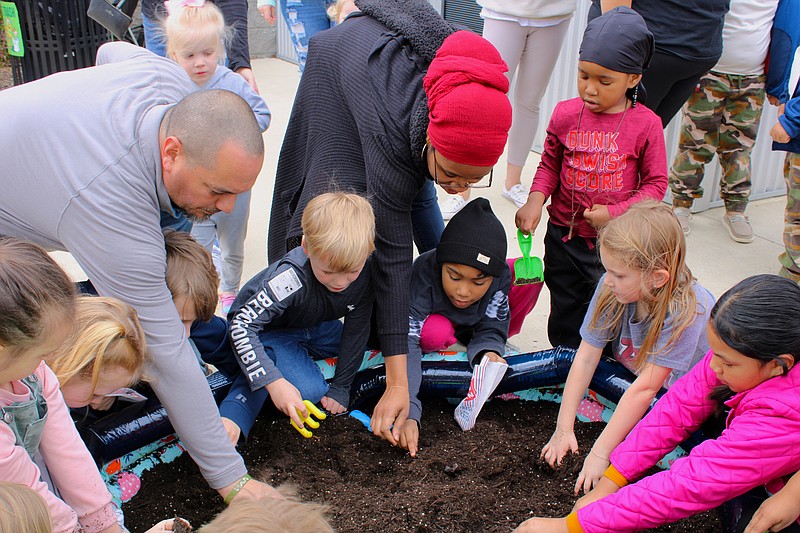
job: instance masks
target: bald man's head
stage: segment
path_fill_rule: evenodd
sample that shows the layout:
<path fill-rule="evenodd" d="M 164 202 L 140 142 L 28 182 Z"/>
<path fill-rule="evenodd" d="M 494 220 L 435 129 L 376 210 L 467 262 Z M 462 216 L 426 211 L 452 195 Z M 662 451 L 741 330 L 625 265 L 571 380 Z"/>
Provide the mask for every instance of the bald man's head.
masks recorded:
<path fill-rule="evenodd" d="M 172 137 L 179 139 L 190 164 L 210 167 L 223 144 L 231 143 L 239 147 L 246 153 L 255 157 L 263 158 L 264 150 L 262 134 L 253 111 L 247 102 L 235 93 L 224 90 L 202 90 L 190 94 L 168 111 L 161 125 L 161 139 Z"/>

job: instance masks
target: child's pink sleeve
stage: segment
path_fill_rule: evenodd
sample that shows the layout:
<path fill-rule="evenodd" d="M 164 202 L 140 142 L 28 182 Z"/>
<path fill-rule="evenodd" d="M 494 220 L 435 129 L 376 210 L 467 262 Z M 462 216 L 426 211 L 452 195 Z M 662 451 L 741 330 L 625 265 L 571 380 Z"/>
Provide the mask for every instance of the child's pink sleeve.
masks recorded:
<path fill-rule="evenodd" d="M 116 519 L 110 495 L 91 456 L 81 438 L 71 418 L 59 388 L 57 379 L 50 369 L 42 362 L 36 373 L 40 377 L 43 387 L 43 393 L 48 406 L 48 415 L 41 444 L 39 449 L 52 479 L 59 489 L 63 501 L 59 507 L 66 505 L 72 513 L 72 530 L 68 524 L 66 514 L 61 510 L 62 522 L 57 523 L 53 515 L 54 531 L 73 531 L 75 522 L 75 514 L 85 533 L 93 533 L 107 528 L 115 523 Z M 54 507 L 50 504 L 51 514 Z"/>
<path fill-rule="evenodd" d="M 664 199 L 668 183 L 667 170 L 667 158 L 663 131 L 660 119 L 651 113 L 650 127 L 646 136 L 639 165 L 639 186 L 627 200 L 608 206 L 609 215 L 613 218 L 621 215 L 633 204 L 648 198 L 660 202 Z"/>

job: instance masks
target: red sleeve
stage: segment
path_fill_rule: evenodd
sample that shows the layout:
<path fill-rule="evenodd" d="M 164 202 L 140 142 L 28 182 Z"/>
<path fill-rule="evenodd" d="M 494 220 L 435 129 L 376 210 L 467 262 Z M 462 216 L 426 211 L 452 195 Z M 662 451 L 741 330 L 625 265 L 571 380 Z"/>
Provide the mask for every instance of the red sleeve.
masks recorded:
<path fill-rule="evenodd" d="M 613 205 L 607 205 L 610 217 L 616 217 L 624 213 L 634 203 L 650 198 L 659 202 L 663 200 L 668 185 L 667 170 L 667 162 L 664 135 L 660 119 L 653 113 L 648 110 L 649 120 L 649 127 L 643 139 L 643 144 L 639 164 L 639 187 L 629 198 Z"/>

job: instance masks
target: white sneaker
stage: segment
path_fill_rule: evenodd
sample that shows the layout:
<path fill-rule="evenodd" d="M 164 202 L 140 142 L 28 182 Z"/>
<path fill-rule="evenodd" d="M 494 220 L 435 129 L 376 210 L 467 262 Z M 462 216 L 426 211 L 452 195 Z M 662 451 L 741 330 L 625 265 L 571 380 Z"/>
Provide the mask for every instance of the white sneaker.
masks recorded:
<path fill-rule="evenodd" d="M 526 203 L 529 195 L 529 191 L 524 188 L 521 184 L 517 184 L 507 190 L 504 186 L 502 190 L 502 195 L 506 198 L 514 202 L 518 209 L 519 208 L 523 207 Z"/>
<path fill-rule="evenodd" d="M 450 195 L 440 206 L 443 220 L 449 220 L 462 209 L 468 202 L 459 195 L 455 195 Z"/>

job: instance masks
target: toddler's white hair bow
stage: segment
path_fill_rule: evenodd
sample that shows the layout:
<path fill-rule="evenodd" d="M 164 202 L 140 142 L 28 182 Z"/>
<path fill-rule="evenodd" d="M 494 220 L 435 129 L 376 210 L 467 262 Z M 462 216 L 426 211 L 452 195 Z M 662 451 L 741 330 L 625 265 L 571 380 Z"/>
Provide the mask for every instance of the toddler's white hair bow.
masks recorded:
<path fill-rule="evenodd" d="M 201 7 L 205 4 L 205 0 L 165 0 L 165 6 L 169 15 L 171 15 L 176 12 L 186 7 Z"/>

